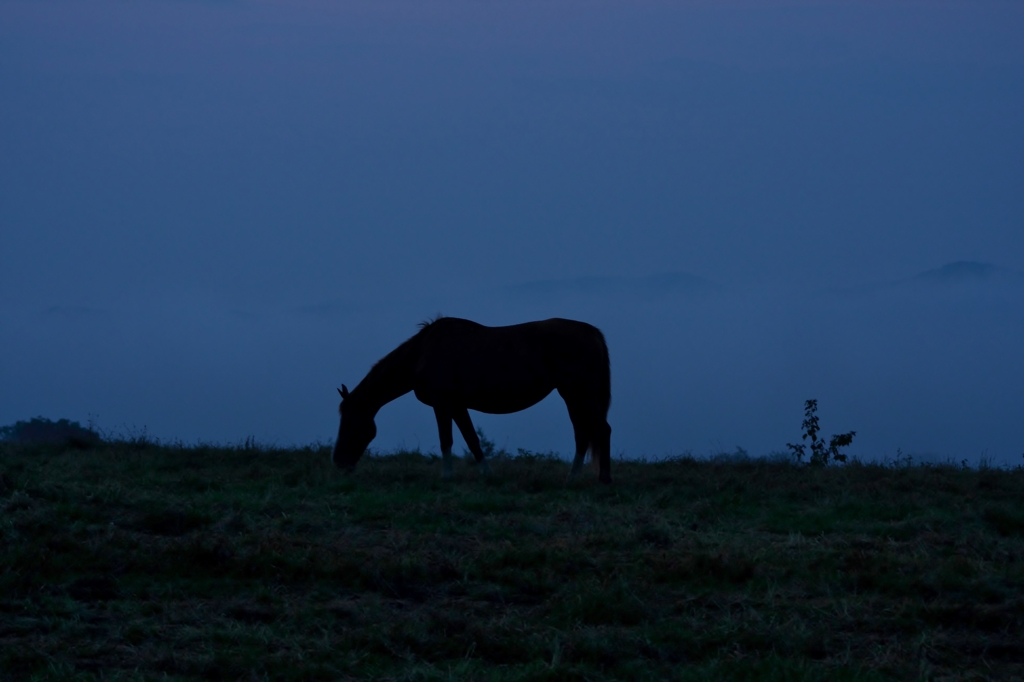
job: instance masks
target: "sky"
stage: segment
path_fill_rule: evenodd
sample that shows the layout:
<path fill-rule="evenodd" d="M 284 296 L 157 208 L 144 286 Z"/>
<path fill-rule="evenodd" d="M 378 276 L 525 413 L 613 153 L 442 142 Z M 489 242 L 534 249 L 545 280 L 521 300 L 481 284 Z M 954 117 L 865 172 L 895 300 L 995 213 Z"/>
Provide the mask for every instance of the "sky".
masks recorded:
<path fill-rule="evenodd" d="M 817 398 L 824 435 L 856 430 L 850 454 L 859 457 L 1024 464 L 1024 5 L 1013 2 L 794 2 L 410 1 L 0 1 L 0 425 L 37 416 L 91 421 L 104 431 L 185 442 L 295 444 L 332 441 L 337 431 L 337 386 L 357 384 L 374 363 L 438 313 L 498 326 L 557 316 L 585 320 L 605 331 L 613 363 L 612 448 L 617 458 L 780 452 L 799 439 L 804 399 Z M 572 430 L 557 394 L 521 414 L 472 416 L 499 448 L 571 453 Z M 409 394 L 380 411 L 375 448 L 439 451 L 432 411 Z"/>

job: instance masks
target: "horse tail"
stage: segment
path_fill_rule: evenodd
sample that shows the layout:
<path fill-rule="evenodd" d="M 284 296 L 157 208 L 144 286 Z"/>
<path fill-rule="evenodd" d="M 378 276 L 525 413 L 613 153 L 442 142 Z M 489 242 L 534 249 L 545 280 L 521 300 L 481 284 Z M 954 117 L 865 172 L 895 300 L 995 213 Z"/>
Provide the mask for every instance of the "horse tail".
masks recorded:
<path fill-rule="evenodd" d="M 610 359 L 608 349 L 604 335 L 600 330 L 596 330 L 600 353 L 600 370 L 598 373 L 598 398 L 603 411 L 606 415 L 611 403 L 611 390 Z"/>
<path fill-rule="evenodd" d="M 602 332 L 594 327 L 595 334 L 594 339 L 598 347 L 596 355 L 597 366 L 594 373 L 593 394 L 593 403 L 595 410 L 593 427 L 587 452 L 591 463 L 595 469 L 600 469 L 602 460 L 607 461 L 611 453 L 606 451 L 610 448 L 609 438 L 610 428 L 607 424 L 607 413 L 611 403 L 611 390 L 610 359 L 606 341 Z"/>

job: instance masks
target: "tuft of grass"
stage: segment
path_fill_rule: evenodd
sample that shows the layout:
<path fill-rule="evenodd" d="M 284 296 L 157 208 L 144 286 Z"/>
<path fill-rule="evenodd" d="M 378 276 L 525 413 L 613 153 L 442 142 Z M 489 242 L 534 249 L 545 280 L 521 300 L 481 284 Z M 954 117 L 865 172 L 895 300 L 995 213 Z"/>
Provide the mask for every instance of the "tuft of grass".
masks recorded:
<path fill-rule="evenodd" d="M 983 509 L 982 517 L 987 525 L 1003 537 L 1024 536 L 1024 503 L 1019 503 L 1013 507 L 1009 506 L 993 506 Z"/>
<path fill-rule="evenodd" d="M 309 679 L 655 680 L 742 679 L 759 680 L 1010 679 L 1024 676 L 1024 469 L 976 471 L 953 466 L 880 466 L 806 467 L 742 457 L 616 463 L 616 484 L 608 487 L 588 478 L 566 482 L 568 463 L 550 454 L 495 455 L 492 478 L 480 479 L 470 465 L 458 469 L 455 482 L 440 481 L 440 458 L 416 452 L 369 455 L 351 477 L 332 468 L 326 448 L 281 449 L 245 442 L 236 447 L 163 445 L 137 440 L 103 444 L 87 452 L 13 442 L 0 445 L 0 653 L 5 679 Z"/>

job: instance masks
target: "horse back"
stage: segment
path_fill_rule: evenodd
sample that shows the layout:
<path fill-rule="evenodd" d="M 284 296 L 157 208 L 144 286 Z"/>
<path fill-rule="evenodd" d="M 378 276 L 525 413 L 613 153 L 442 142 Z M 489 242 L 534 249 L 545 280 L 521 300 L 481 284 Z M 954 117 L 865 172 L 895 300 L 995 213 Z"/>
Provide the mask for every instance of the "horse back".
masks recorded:
<path fill-rule="evenodd" d="M 557 318 L 502 327 L 489 327 L 457 318 L 441 318 L 425 328 L 416 364 L 416 391 L 421 400 L 441 395 L 455 396 L 473 409 L 507 411 L 521 409 L 540 400 L 553 390 L 595 394 L 607 404 L 610 397 L 610 375 L 607 349 L 603 335 L 597 328 L 583 322 Z"/>

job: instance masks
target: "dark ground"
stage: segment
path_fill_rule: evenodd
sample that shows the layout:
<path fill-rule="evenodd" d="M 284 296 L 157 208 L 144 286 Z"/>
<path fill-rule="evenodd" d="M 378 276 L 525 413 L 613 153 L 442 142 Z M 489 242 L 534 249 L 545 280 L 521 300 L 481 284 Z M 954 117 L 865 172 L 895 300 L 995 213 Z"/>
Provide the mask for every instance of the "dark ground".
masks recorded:
<path fill-rule="evenodd" d="M 584 480 L 566 484 L 567 463 L 535 455 L 493 461 L 496 476 L 483 482 L 469 465 L 458 468 L 456 482 L 441 482 L 439 459 L 407 453 L 365 459 L 350 478 L 332 470 L 326 449 L 163 447 L 137 442 L 76 451 L 0 443 L 0 679 L 492 679 L 1003 680 L 1024 678 L 1024 470 L 976 470 L 931 466 L 800 466 L 762 462 L 614 462 L 612 486 L 599 485 L 589 469 Z"/>

